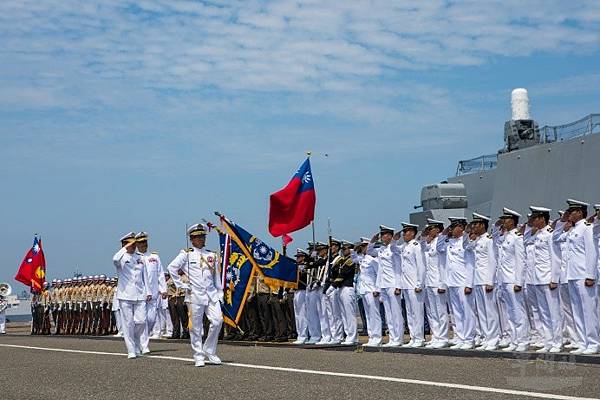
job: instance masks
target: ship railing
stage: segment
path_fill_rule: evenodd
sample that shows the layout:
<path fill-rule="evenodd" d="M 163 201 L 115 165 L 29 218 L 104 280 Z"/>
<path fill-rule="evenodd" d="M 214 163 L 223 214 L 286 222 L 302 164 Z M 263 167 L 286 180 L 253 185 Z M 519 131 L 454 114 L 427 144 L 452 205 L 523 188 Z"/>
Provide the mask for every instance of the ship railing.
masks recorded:
<path fill-rule="evenodd" d="M 548 143 L 572 139 L 578 137 L 596 133 L 600 133 L 600 114 L 591 114 L 579 120 L 567 124 L 555 126 L 545 126 L 540 129 L 540 143 Z"/>
<path fill-rule="evenodd" d="M 497 164 L 498 158 L 498 154 L 490 154 L 484 155 L 471 159 L 459 161 L 457 167 L 456 176 L 468 174 L 476 172 L 487 171 L 495 168 Z"/>

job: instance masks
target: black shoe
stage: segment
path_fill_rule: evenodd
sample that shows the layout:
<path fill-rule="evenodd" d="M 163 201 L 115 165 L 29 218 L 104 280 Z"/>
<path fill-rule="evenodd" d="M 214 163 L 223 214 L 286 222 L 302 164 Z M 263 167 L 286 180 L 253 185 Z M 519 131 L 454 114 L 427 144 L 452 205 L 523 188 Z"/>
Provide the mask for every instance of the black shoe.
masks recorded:
<path fill-rule="evenodd" d="M 171 339 L 180 339 L 180 336 L 178 335 L 172 335 L 168 338 Z"/>
<path fill-rule="evenodd" d="M 189 333 L 184 333 L 181 337 L 181 339 L 190 339 L 190 337 Z"/>
<path fill-rule="evenodd" d="M 284 336 L 282 337 L 278 337 L 273 340 L 276 342 L 282 343 L 284 342 L 288 342 L 288 338 Z"/>

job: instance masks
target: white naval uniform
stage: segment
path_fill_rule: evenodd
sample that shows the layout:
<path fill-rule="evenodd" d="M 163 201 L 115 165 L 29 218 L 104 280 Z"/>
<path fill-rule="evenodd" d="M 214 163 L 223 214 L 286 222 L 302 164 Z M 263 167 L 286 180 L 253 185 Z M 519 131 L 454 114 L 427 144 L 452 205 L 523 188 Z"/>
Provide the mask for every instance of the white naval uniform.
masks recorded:
<path fill-rule="evenodd" d="M 515 293 L 514 288 L 516 286 L 524 287 L 525 279 L 524 273 L 525 261 L 525 250 L 522 236 L 516 228 L 504 234 L 502 242 L 498 247 L 498 263 L 497 278 L 500 286 L 499 297 L 500 302 L 504 305 L 510 330 L 510 340 L 513 345 L 518 346 L 528 346 L 528 324 L 523 290 Z"/>
<path fill-rule="evenodd" d="M 205 356 L 211 356 L 216 355 L 216 350 L 219 333 L 223 322 L 222 312 L 220 303 L 223 299 L 223 291 L 218 261 L 216 254 L 209 250 L 193 247 L 181 251 L 177 257 L 169 264 L 168 270 L 176 287 L 186 289 L 189 294 L 189 306 L 191 310 L 191 320 L 192 326 L 190 330 L 191 345 L 193 350 L 196 363 L 203 362 Z M 203 345 L 203 318 L 205 314 L 210 323 L 210 325 L 206 339 Z M 178 271 L 182 271 L 189 277 L 189 284 L 183 283 Z"/>
<path fill-rule="evenodd" d="M 445 258 L 445 269 L 442 275 L 444 278 L 443 286 L 449 290 L 449 298 L 454 318 L 455 328 L 455 336 L 456 344 L 474 345 L 476 329 L 475 304 L 475 298 L 473 294 L 465 295 L 465 288 L 473 288 L 473 268 L 468 268 L 467 257 L 465 253 L 465 248 L 468 237 L 464 235 L 458 238 L 449 238 L 444 234 L 440 235 L 436 245 L 438 253 Z"/>
<path fill-rule="evenodd" d="M 437 242 L 439 238 L 435 237 L 430 243 L 423 242 L 422 247 L 426 272 L 425 286 L 426 294 L 426 308 L 427 316 L 431 333 L 432 342 L 437 343 L 448 343 L 448 324 L 447 293 L 443 286 L 441 272 L 443 268 L 440 263 L 445 262 L 445 258 L 438 255 L 437 248 Z M 444 289 L 444 293 L 439 293 L 437 289 Z"/>
<path fill-rule="evenodd" d="M 561 318 L 563 341 L 568 341 L 575 344 L 580 342 L 574 324 L 573 311 L 571 304 L 567 274 L 567 259 L 568 255 L 566 239 L 567 232 L 564 231 L 565 222 L 558 220 L 555 225 L 553 236 L 553 240 L 556 254 L 560 257 L 560 267 L 559 290 L 561 309 Z"/>
<path fill-rule="evenodd" d="M 387 324 L 389 332 L 389 344 L 398 346 L 404 342 L 404 319 L 402 314 L 401 299 L 401 295 L 395 295 L 395 289 L 401 287 L 401 252 L 396 241 L 392 241 L 389 245 L 384 245 L 378 249 L 377 255 L 379 266 L 376 281 L 376 286 L 383 302 Z"/>
<path fill-rule="evenodd" d="M 550 283 L 558 284 L 560 280 L 560 261 L 553 239 L 553 230 L 549 225 L 533 233 L 530 238 L 531 246 L 533 250 L 533 267 L 530 273 L 531 284 L 527 286 L 534 294 L 539 313 L 539 318 L 543 329 L 545 349 L 558 348 L 562 347 L 562 327 L 560 311 L 560 307 L 559 288 L 551 290 L 549 286 Z"/>
<path fill-rule="evenodd" d="M 496 279 L 496 254 L 494 242 L 491 236 L 484 233 L 474 240 L 468 242 L 467 249 L 470 255 L 469 260 L 473 263 L 474 273 L 474 288 L 476 310 L 476 314 L 484 341 L 487 347 L 497 347 L 500 339 L 500 323 L 497 304 L 497 297 L 498 287 L 494 286 Z M 492 292 L 486 292 L 486 285 L 493 286 Z"/>
<path fill-rule="evenodd" d="M 597 267 L 597 273 L 598 273 L 597 277 L 600 278 L 600 220 L 596 217 L 593 224 L 593 237 L 596 244 L 597 250 L 597 260 L 598 258 Z M 600 325 L 600 284 L 596 283 L 596 304 L 595 308 L 597 313 L 598 324 Z"/>
<path fill-rule="evenodd" d="M 142 345 L 147 347 L 149 342 L 149 337 L 153 334 L 158 317 L 160 298 L 160 293 L 166 293 L 166 285 L 163 268 L 160 258 L 157 253 L 148 251 L 144 253 L 137 252 L 145 261 L 149 283 L 148 283 L 152 296 L 152 300 L 148 301 L 146 306 L 147 310 L 147 327 L 143 335 L 143 339 Z"/>
<path fill-rule="evenodd" d="M 118 283 L 116 293 L 118 301 L 122 323 L 121 328 L 129 356 L 133 356 L 150 351 L 141 340 L 146 326 L 146 298 L 151 294 L 147 272 L 143 258 L 139 254 L 135 252 L 131 254 L 123 247 L 113 257 L 113 262 L 116 268 L 118 277 Z"/>
<path fill-rule="evenodd" d="M 596 304 L 597 268 L 597 247 L 593 237 L 593 228 L 583 219 L 575 224 L 566 234 L 567 250 L 567 278 L 569 285 L 569 291 L 573 313 L 575 328 L 579 337 L 579 349 L 593 350 L 598 351 L 600 346 L 598 320 L 595 308 Z M 591 279 L 595 281 L 592 287 L 585 286 L 585 279 Z"/>
<path fill-rule="evenodd" d="M 540 318 L 540 313 L 538 299 L 535 294 L 534 281 L 534 256 L 535 250 L 533 245 L 534 243 L 532 235 L 533 229 L 528 225 L 526 225 L 523 237 L 526 259 L 524 272 L 525 280 L 525 284 L 523 288 L 525 303 L 529 326 L 529 333 L 530 343 L 543 343 L 544 341 L 543 325 Z"/>
<path fill-rule="evenodd" d="M 426 272 L 420 243 L 414 239 L 408 242 L 404 242 L 399 246 L 401 253 L 401 274 L 400 287 L 402 296 L 405 302 L 407 321 L 410 337 L 410 342 L 414 344 L 422 345 L 424 340 L 424 333 L 425 273 Z M 420 290 L 417 293 L 416 289 Z"/>
<path fill-rule="evenodd" d="M 366 319 L 369 344 L 373 345 L 377 345 L 381 344 L 382 338 L 382 321 L 380 313 L 380 299 L 373 296 L 373 292 L 378 290 L 376 283 L 379 265 L 376 251 L 369 248 L 366 255 L 362 257 L 359 263 L 360 272 L 357 284 L 357 293 L 362 298 Z"/>

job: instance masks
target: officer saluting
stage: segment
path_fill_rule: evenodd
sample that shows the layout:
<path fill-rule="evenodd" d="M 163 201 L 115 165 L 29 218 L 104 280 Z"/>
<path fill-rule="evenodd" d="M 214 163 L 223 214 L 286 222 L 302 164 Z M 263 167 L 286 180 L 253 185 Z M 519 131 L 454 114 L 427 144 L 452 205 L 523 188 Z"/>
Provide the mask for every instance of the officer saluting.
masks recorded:
<path fill-rule="evenodd" d="M 116 297 L 119 302 L 123 326 L 122 331 L 128 353 L 128 358 L 135 358 L 140 354 L 146 354 L 151 351 L 146 347 L 142 348 L 142 336 L 146 327 L 146 304 L 152 297 L 148 282 L 147 270 L 144 265 L 144 259 L 135 251 L 136 247 L 135 234 L 131 232 L 121 238 L 122 247 L 112 258 L 118 274 L 118 283 Z"/>
<path fill-rule="evenodd" d="M 598 330 L 598 319 L 595 311 L 597 268 L 597 248 L 593 238 L 593 228 L 585 219 L 587 215 L 588 204 L 577 200 L 567 199 L 569 218 L 573 226 L 566 235 L 567 263 L 567 278 L 575 328 L 579 338 L 579 348 L 570 352 L 574 354 L 594 354 L 599 351 L 600 341 Z"/>
<path fill-rule="evenodd" d="M 205 364 L 205 356 L 209 364 L 222 364 L 216 353 L 216 348 L 219 334 L 223 321 L 220 303 L 223 298 L 223 289 L 220 275 L 218 271 L 219 264 L 215 253 L 204 248 L 207 230 L 203 224 L 195 224 L 188 229 L 188 234 L 192 244 L 191 248 L 182 250 L 178 256 L 169 264 L 168 270 L 177 288 L 183 288 L 187 290 L 190 296 L 192 325 L 191 334 L 191 345 L 194 352 L 195 366 L 202 368 Z M 203 315 L 207 315 L 210 325 L 205 342 L 202 342 L 203 330 Z M 183 283 L 179 274 L 180 270 L 189 277 L 189 284 Z"/>

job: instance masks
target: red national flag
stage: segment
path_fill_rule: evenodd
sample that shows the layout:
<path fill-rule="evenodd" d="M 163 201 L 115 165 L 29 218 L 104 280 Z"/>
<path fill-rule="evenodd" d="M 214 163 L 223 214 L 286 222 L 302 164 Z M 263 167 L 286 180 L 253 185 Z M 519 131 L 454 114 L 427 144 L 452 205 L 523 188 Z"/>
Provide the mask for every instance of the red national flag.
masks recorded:
<path fill-rule="evenodd" d="M 45 259 L 42 247 L 41 239 L 36 236 L 34 239 L 33 245 L 24 258 L 15 277 L 16 280 L 30 287 L 33 292 L 41 292 L 44 288 L 46 272 Z"/>
<path fill-rule="evenodd" d="M 313 221 L 316 202 L 316 196 L 309 158 L 307 158 L 294 175 L 286 187 L 270 195 L 269 228 L 269 232 L 275 237 L 285 235 L 303 228 Z"/>

